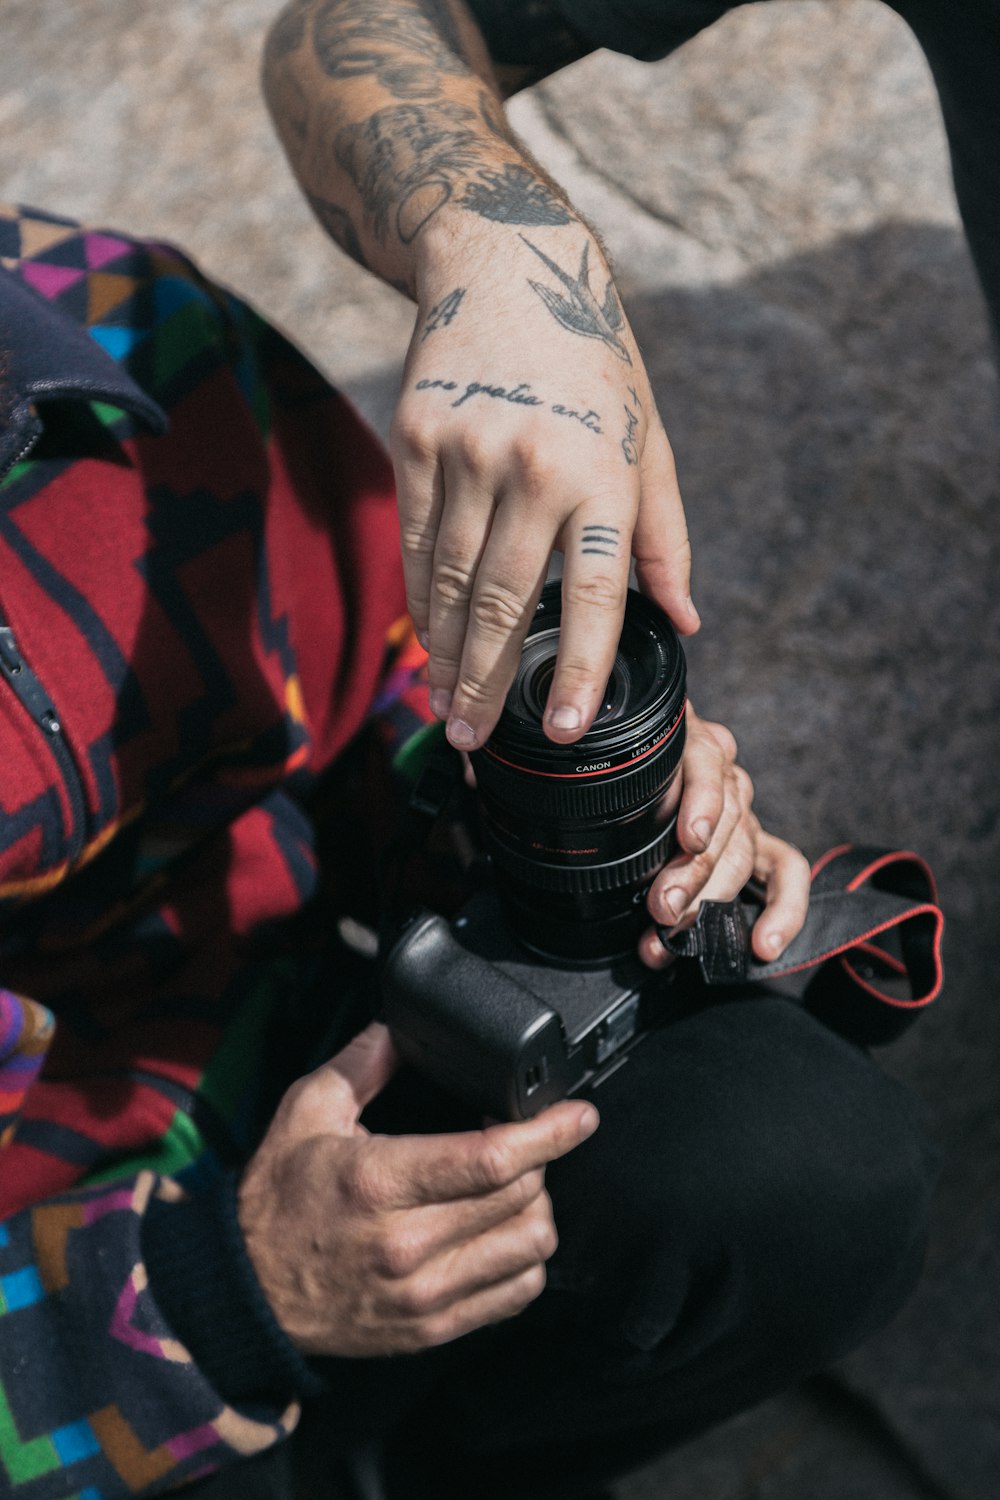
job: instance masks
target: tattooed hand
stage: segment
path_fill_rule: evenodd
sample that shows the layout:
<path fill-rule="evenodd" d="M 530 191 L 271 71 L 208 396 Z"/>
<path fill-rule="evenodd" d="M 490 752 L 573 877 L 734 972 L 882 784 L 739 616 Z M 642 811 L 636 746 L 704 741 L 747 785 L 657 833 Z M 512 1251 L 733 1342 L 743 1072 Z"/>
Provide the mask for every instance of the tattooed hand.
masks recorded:
<path fill-rule="evenodd" d="M 432 708 L 447 721 L 450 741 L 465 750 L 483 743 L 499 716 L 554 548 L 562 552 L 564 604 L 560 649 L 544 722 L 553 740 L 570 743 L 587 729 L 597 709 L 618 641 L 633 555 L 640 585 L 665 608 L 682 634 L 696 630 L 699 621 L 688 596 L 689 557 L 683 512 L 672 459 L 633 337 L 597 243 L 579 221 L 505 233 L 494 214 L 479 230 L 476 253 L 462 257 L 454 282 L 447 277 L 448 258 L 431 253 L 392 435 L 409 606 L 428 647 Z"/>
<path fill-rule="evenodd" d="M 447 721 L 450 741 L 464 750 L 482 743 L 497 721 L 554 548 L 563 552 L 564 624 L 544 729 L 556 741 L 571 743 L 587 730 L 599 705 L 621 629 L 630 565 L 635 561 L 639 585 L 664 608 L 682 634 L 694 632 L 700 622 L 689 596 L 689 549 L 673 460 L 634 338 L 597 239 L 507 126 L 482 38 L 461 0 L 291 0 L 270 33 L 264 72 L 266 96 L 294 169 L 320 223 L 347 253 L 417 300 L 417 317 L 392 436 L 409 608 L 429 648 L 433 708 Z"/>

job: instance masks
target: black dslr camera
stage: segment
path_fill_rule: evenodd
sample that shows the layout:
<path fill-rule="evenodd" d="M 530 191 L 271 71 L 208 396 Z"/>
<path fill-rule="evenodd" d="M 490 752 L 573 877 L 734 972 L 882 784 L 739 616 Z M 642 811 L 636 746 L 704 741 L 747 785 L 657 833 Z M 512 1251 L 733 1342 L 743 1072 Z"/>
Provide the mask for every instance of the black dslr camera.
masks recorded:
<path fill-rule="evenodd" d="M 544 588 L 500 722 L 486 745 L 474 754 L 483 835 L 492 878 L 452 922 L 424 910 L 407 921 L 381 966 L 383 1014 L 401 1054 L 421 1072 L 490 1116 L 525 1119 L 566 1095 L 594 1086 L 621 1064 L 634 1044 L 666 1015 L 669 981 L 642 967 L 635 953 L 638 936 L 649 921 L 644 902 L 650 881 L 672 853 L 685 733 L 685 660 L 674 630 L 657 606 L 630 590 L 620 643 L 601 708 L 587 734 L 568 747 L 547 740 L 541 722 L 555 667 L 561 611 L 561 587 L 556 582 Z"/>

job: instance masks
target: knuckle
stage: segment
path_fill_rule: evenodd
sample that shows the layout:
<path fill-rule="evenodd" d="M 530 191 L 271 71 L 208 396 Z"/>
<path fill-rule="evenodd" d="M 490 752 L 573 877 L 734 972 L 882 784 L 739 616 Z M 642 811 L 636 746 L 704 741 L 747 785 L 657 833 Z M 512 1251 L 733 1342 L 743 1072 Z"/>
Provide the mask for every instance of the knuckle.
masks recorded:
<path fill-rule="evenodd" d="M 759 841 L 762 847 L 768 845 L 773 841 L 775 864 L 780 866 L 786 879 L 803 884 L 807 889 L 811 881 L 811 866 L 805 855 L 795 846 L 772 835 L 762 834 Z"/>
<path fill-rule="evenodd" d="M 624 609 L 627 580 L 619 575 L 595 570 L 573 580 L 572 584 L 564 584 L 564 609 L 579 606 L 614 613 Z"/>
<path fill-rule="evenodd" d="M 471 475 L 484 475 L 492 466 L 492 439 L 487 429 L 466 426 L 456 438 L 454 446 L 454 456 L 456 463 Z"/>
<path fill-rule="evenodd" d="M 543 493 L 554 480 L 554 466 L 546 448 L 540 445 L 536 437 L 522 435 L 515 438 L 510 445 L 510 459 L 521 486 L 532 493 Z"/>
<path fill-rule="evenodd" d="M 395 1300 L 398 1312 L 405 1318 L 416 1320 L 425 1319 L 433 1312 L 438 1293 L 429 1279 L 421 1277 L 412 1277 L 396 1290 Z"/>
<path fill-rule="evenodd" d="M 468 567 L 450 560 L 440 560 L 435 567 L 433 582 L 433 593 L 440 604 L 447 608 L 467 606 L 472 590 L 472 576 Z"/>
<path fill-rule="evenodd" d="M 735 736 L 729 728 L 721 724 L 711 724 L 711 730 L 714 738 L 725 760 L 731 763 L 736 763 L 738 756 L 738 746 Z"/>
<path fill-rule="evenodd" d="M 487 1136 L 482 1143 L 478 1156 L 478 1176 L 485 1190 L 495 1190 L 507 1186 L 514 1174 L 514 1168 L 509 1148 L 495 1138 Z"/>
<path fill-rule="evenodd" d="M 715 856 L 706 850 L 692 856 L 689 861 L 687 877 L 683 883 L 687 890 L 698 889 L 706 883 L 714 870 L 716 861 Z"/>
<path fill-rule="evenodd" d="M 755 789 L 751 778 L 743 767 L 735 765 L 731 773 L 736 784 L 736 790 L 742 806 L 748 809 L 752 803 L 755 793 Z"/>
<path fill-rule="evenodd" d="M 282 1097 L 281 1108 L 283 1112 L 294 1114 L 303 1107 L 309 1105 L 313 1094 L 316 1090 L 316 1085 L 308 1076 L 297 1080 L 290 1084 Z"/>
<path fill-rule="evenodd" d="M 455 1314 L 451 1310 L 422 1318 L 417 1331 L 417 1344 L 419 1348 L 428 1349 L 438 1347 L 455 1339 L 461 1330 L 457 1323 Z"/>
<path fill-rule="evenodd" d="M 551 1214 L 546 1214 L 545 1218 L 534 1228 L 534 1246 L 538 1259 L 542 1261 L 548 1260 L 555 1252 L 559 1243 L 557 1230 Z"/>
<path fill-rule="evenodd" d="M 425 414 L 400 409 L 392 425 L 390 435 L 390 450 L 395 460 L 411 465 L 428 465 L 437 461 L 437 440 Z"/>
<path fill-rule="evenodd" d="M 475 626 L 484 634 L 504 637 L 521 628 L 525 617 L 525 600 L 521 595 L 499 580 L 489 579 L 483 581 L 472 602 L 471 613 Z"/>
<path fill-rule="evenodd" d="M 568 688 L 571 694 L 576 689 L 586 690 L 596 688 L 600 690 L 606 681 L 606 674 L 600 674 L 596 671 L 594 659 L 576 654 L 568 654 L 558 667 L 558 679 L 563 692 Z"/>
<path fill-rule="evenodd" d="M 455 703 L 461 703 L 463 713 L 470 712 L 474 715 L 478 712 L 485 713 L 495 703 L 495 688 L 488 679 L 475 677 L 467 674 L 458 679 L 454 693 Z"/>
<path fill-rule="evenodd" d="M 544 1186 L 544 1171 L 539 1168 L 523 1174 L 512 1186 L 511 1191 L 517 1209 L 521 1211 L 531 1207 L 543 1192 Z"/>
<path fill-rule="evenodd" d="M 342 1182 L 343 1190 L 350 1204 L 356 1209 L 364 1213 L 378 1212 L 382 1208 L 385 1198 L 385 1189 L 380 1173 L 368 1156 L 356 1155 L 345 1167 Z"/>
<path fill-rule="evenodd" d="M 391 1280 L 401 1280 L 413 1274 L 423 1261 L 423 1250 L 416 1236 L 404 1229 L 396 1229 L 378 1242 L 373 1254 L 373 1268 L 380 1277 Z"/>
<path fill-rule="evenodd" d="M 521 1279 L 523 1291 L 523 1305 L 526 1305 L 540 1296 L 544 1289 L 547 1281 L 547 1271 L 544 1263 L 540 1262 L 528 1269 Z"/>
<path fill-rule="evenodd" d="M 401 524 L 401 547 L 404 555 L 413 560 L 423 562 L 433 559 L 437 535 L 433 527 L 414 521 Z"/>

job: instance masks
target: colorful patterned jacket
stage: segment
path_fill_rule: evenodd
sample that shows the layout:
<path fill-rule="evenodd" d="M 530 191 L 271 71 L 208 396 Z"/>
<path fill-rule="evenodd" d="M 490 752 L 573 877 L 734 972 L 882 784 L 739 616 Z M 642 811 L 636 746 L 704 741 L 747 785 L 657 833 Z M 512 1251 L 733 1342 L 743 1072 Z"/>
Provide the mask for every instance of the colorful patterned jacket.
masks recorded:
<path fill-rule="evenodd" d="M 208 283 L 180 253 L 27 210 L 0 209 L 0 1165 L 0 1494 L 23 1500 L 102 1500 L 165 1489 L 274 1443 L 296 1422 L 297 1399 L 315 1378 L 273 1321 L 241 1244 L 233 1188 L 269 1087 L 276 1018 L 289 1025 L 318 971 L 307 919 L 317 886 L 316 838 L 302 799 L 378 707 L 401 723 L 411 716 L 420 653 L 406 627 L 391 472 L 371 434 L 301 356 L 242 303 Z"/>

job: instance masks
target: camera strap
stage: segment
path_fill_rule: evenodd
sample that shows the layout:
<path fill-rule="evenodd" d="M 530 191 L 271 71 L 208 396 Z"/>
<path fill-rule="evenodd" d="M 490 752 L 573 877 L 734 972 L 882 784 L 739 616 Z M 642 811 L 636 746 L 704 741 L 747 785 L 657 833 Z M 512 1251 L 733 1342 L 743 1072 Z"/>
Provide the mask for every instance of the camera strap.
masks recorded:
<path fill-rule="evenodd" d="M 809 909 L 803 928 L 781 956 L 770 964 L 757 961 L 751 950 L 751 930 L 763 907 L 748 889 L 731 902 L 703 901 L 694 925 L 672 936 L 659 929 L 661 939 L 672 954 L 696 961 L 706 986 L 730 986 L 772 981 L 811 972 L 801 1002 L 830 1027 L 867 1046 L 894 1040 L 939 993 L 943 977 L 940 949 L 944 921 L 930 868 L 915 853 L 861 845 L 841 845 L 828 852 L 813 865 Z"/>

